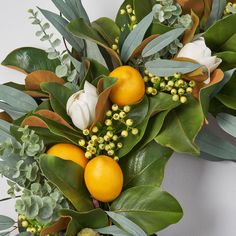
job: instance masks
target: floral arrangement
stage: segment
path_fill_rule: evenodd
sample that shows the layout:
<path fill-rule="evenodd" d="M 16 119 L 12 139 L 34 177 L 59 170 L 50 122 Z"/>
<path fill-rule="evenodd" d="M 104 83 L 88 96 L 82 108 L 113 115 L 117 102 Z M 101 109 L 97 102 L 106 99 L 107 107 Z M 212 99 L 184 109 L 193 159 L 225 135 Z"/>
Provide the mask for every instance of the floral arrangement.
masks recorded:
<path fill-rule="evenodd" d="M 18 70 L 26 74 L 25 84 L 7 83 L 0 86 L 0 133 L 0 173 L 7 178 L 10 198 L 16 198 L 15 209 L 19 216 L 17 222 L 6 216 L 0 215 L 0 235 L 8 235 L 18 228 L 21 235 L 63 235 L 67 236 L 132 235 L 138 236 L 152 235 L 170 225 L 178 222 L 183 216 L 182 208 L 174 197 L 161 189 L 166 164 L 174 152 L 196 155 L 213 161 L 236 160 L 236 147 L 227 140 L 217 136 L 207 125 L 211 114 L 223 130 L 233 137 L 236 137 L 236 101 L 235 97 L 236 81 L 235 69 L 236 65 L 236 2 L 221 0 L 204 0 L 200 1 L 188 0 L 125 0 L 119 10 L 115 20 L 103 17 L 91 22 L 80 0 L 52 0 L 60 14 L 38 8 L 39 11 L 29 10 L 31 23 L 39 28 L 36 34 L 43 41 L 47 41 L 50 47 L 46 50 L 29 47 L 16 49 L 7 56 L 2 65 Z M 61 40 L 50 33 L 50 24 L 54 26 L 62 36 L 65 50 L 60 51 Z M 42 21 L 43 15 L 49 23 Z"/>

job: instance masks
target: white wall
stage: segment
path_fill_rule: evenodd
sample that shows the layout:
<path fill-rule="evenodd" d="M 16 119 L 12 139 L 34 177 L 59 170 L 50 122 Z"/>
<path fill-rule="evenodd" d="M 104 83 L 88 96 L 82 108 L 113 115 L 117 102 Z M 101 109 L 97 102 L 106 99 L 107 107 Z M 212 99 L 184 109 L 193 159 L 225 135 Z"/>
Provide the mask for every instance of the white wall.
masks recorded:
<path fill-rule="evenodd" d="M 179 201 L 184 209 L 185 215 L 181 222 L 166 229 L 159 233 L 159 236 L 236 236 L 236 164 L 230 162 L 218 163 L 214 163 L 199 159 L 196 157 L 190 157 L 179 155 L 174 155 L 169 162 L 167 168 L 163 188 L 173 194 Z M 0 2 L 0 46 L 0 62 L 4 59 L 5 55 L 15 48 L 25 46 L 34 46 L 43 48 L 47 47 L 34 36 L 35 28 L 29 23 L 27 9 L 40 5 L 41 8 L 54 9 L 49 0 L 39 1 L 41 0 L 11 0 L 3 1 Z M 105 16 L 114 17 L 118 8 L 122 1 L 120 0 L 98 0 L 84 0 L 84 4 L 92 20 L 101 16 Z M 0 84 L 9 81 L 13 81 L 18 82 L 23 81 L 24 75 L 0 66 Z M 13 202 L 0 203 L 0 214 L 7 214 L 11 216 L 15 216 Z M 7 189 L 4 180 L 0 178 L 0 199 L 5 198 Z"/>

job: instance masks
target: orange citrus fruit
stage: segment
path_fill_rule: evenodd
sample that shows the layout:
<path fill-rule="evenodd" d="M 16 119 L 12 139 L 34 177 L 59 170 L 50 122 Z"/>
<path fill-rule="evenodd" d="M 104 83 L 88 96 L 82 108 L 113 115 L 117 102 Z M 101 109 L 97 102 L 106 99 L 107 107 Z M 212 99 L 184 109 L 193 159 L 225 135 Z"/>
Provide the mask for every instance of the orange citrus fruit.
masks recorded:
<path fill-rule="evenodd" d="M 109 77 L 113 77 L 118 79 L 117 83 L 116 83 L 112 89 L 110 96 L 111 101 L 116 104 L 120 106 L 131 105 L 137 103 L 144 97 L 145 91 L 145 84 L 143 79 L 139 71 L 130 66 L 120 66 L 114 70 L 110 73 Z"/>
<path fill-rule="evenodd" d="M 118 163 L 112 158 L 107 156 L 102 155 L 90 160 L 85 169 L 84 175 L 85 181 L 87 188 L 92 196 L 96 199 L 102 202 L 110 202 L 117 198 L 121 192 L 123 185 L 123 174 L 121 169 Z"/>
<path fill-rule="evenodd" d="M 51 155 L 56 156 L 62 159 L 67 160 L 73 161 L 74 163 L 79 164 L 84 169 L 88 162 L 88 160 L 85 156 L 85 155 L 84 151 L 75 145 L 71 144 L 61 143 L 60 144 L 56 144 L 51 147 L 47 152 L 47 154 Z"/>

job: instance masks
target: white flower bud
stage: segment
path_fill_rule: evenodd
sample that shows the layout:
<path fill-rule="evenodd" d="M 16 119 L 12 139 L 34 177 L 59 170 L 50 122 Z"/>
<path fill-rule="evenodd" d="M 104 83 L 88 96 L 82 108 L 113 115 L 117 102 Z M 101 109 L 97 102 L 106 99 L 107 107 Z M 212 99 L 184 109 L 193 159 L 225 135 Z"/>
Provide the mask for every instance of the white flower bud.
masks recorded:
<path fill-rule="evenodd" d="M 81 90 L 72 95 L 68 100 L 66 110 L 67 108 L 67 113 L 71 118 L 74 125 L 78 128 L 82 130 L 86 129 L 87 128 L 92 124 L 95 119 L 95 111 L 98 99 L 98 95 L 96 89 L 93 85 L 86 81 L 84 86 L 84 90 Z"/>

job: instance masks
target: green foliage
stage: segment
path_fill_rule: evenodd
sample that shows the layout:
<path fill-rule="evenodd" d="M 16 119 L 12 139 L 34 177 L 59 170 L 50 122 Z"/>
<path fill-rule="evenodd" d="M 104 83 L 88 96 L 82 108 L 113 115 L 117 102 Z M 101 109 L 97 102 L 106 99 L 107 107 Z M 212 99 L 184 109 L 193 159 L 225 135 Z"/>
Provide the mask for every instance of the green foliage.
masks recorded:
<path fill-rule="evenodd" d="M 176 200 L 169 194 L 160 190 L 158 186 L 138 186 L 129 189 L 125 191 L 112 203 L 111 207 L 111 211 L 124 215 L 126 217 L 142 228 L 148 235 L 153 234 L 158 231 L 170 225 L 170 224 L 177 223 L 182 217 L 182 210 L 180 206 Z"/>
<path fill-rule="evenodd" d="M 84 183 L 83 170 L 79 165 L 74 163 L 70 161 L 65 161 L 57 157 L 51 156 L 45 154 L 40 157 L 40 166 L 43 173 L 47 178 L 49 180 L 55 184 L 60 190 L 64 195 L 73 205 L 78 211 L 87 211 L 93 209 L 92 201 Z M 68 171 L 60 171 L 65 168 Z"/>
<path fill-rule="evenodd" d="M 225 113 L 222 113 L 217 116 L 217 120 L 220 127 L 226 132 L 232 136 L 236 138 L 236 117 Z"/>
<path fill-rule="evenodd" d="M 166 164 L 168 160 L 172 153 L 170 149 L 162 146 L 153 141 L 147 145 L 143 148 L 138 149 L 138 150 L 128 154 L 119 162 L 120 166 L 121 166 L 124 177 L 124 182 L 123 189 L 129 188 L 142 185 L 153 185 L 160 186 L 164 177 L 164 172 Z"/>
<path fill-rule="evenodd" d="M 2 215 L 0 215 L 0 231 L 8 229 L 12 227 L 15 223 L 16 222 L 12 219 L 6 216 Z"/>
<path fill-rule="evenodd" d="M 51 60 L 48 59 L 47 53 L 43 50 L 37 48 L 27 47 L 23 47 L 25 48 L 20 48 L 15 50 L 8 55 L 2 63 L 2 65 L 21 70 L 27 73 L 31 73 L 38 70 L 48 70 L 54 72 L 56 68 L 60 63 L 61 62 L 57 59 Z"/>

